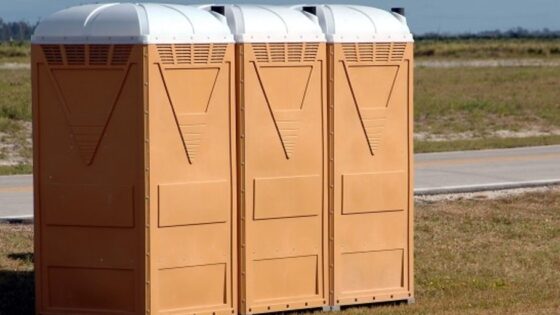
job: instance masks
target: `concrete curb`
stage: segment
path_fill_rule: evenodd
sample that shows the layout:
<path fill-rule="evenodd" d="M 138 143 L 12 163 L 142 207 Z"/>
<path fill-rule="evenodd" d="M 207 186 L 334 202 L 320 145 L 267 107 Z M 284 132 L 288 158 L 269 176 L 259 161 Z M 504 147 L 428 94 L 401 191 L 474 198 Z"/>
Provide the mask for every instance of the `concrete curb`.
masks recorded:
<path fill-rule="evenodd" d="M 22 215 L 18 216 L 12 216 L 0 217 L 0 223 L 16 224 L 17 223 L 25 224 L 29 224 L 33 223 L 33 215 Z"/>
<path fill-rule="evenodd" d="M 414 196 L 423 196 L 444 194 L 465 193 L 481 192 L 486 191 L 506 190 L 511 189 L 540 187 L 560 185 L 560 179 L 551 179 L 549 180 L 540 180 L 520 182 L 507 182 L 483 184 L 458 186 L 453 186 L 430 188 L 414 189 Z"/>

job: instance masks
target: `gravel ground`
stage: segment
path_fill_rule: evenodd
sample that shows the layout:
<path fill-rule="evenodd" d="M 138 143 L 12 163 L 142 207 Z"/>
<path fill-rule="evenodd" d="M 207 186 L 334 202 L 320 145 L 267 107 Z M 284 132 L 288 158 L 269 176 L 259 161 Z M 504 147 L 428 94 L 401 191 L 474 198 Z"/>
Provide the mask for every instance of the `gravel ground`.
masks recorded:
<path fill-rule="evenodd" d="M 0 64 L 0 70 L 6 70 L 23 69 L 30 69 L 30 64 L 26 63 L 2 63 L 4 64 Z"/>
<path fill-rule="evenodd" d="M 546 186 L 542 187 L 524 188 L 501 190 L 470 193 L 443 194 L 437 195 L 415 196 L 415 202 L 422 204 L 431 203 L 441 201 L 450 201 L 474 199 L 482 200 L 485 199 L 489 200 L 506 198 L 527 193 L 560 192 L 560 186 Z"/>

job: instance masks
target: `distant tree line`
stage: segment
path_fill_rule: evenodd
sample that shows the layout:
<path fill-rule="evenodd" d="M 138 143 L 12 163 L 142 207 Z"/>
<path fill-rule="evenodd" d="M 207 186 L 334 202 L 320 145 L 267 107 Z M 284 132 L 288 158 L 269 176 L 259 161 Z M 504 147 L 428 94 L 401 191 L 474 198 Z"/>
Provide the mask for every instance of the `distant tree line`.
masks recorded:
<path fill-rule="evenodd" d="M 553 31 L 546 28 L 545 29 L 533 31 L 519 27 L 504 31 L 499 30 L 489 31 L 485 31 L 474 33 L 469 33 L 471 32 L 457 34 L 439 33 L 428 33 L 417 35 L 414 37 L 421 40 L 424 39 L 428 40 L 437 39 L 556 39 L 560 38 L 560 31 Z"/>
<path fill-rule="evenodd" d="M 0 17 L 0 41 L 24 41 L 29 40 L 35 28 L 36 24 L 31 24 L 27 22 L 23 21 L 13 22 L 6 22 Z"/>
<path fill-rule="evenodd" d="M 554 31 L 547 29 L 532 31 L 519 27 L 505 31 L 498 30 L 490 31 L 485 31 L 474 33 L 462 33 L 458 34 L 440 33 L 431 33 L 419 34 L 414 37 L 417 39 L 496 39 L 500 38 L 539 39 L 555 39 L 560 38 L 560 31 Z M 37 24 L 38 23 L 32 24 L 26 21 L 6 22 L 0 17 L 0 42 L 11 41 L 24 41 L 29 40 Z"/>

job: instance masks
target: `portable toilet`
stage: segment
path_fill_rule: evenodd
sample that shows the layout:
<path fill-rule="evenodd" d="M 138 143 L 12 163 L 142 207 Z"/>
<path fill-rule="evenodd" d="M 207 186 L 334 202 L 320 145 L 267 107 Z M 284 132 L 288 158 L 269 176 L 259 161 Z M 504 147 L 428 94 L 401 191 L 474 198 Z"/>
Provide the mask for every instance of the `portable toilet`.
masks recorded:
<path fill-rule="evenodd" d="M 389 12 L 371 7 L 348 5 L 321 5 L 317 6 L 299 6 L 299 10 L 317 15 L 327 38 L 328 70 L 329 164 L 329 211 L 332 215 L 329 228 L 330 251 L 330 265 L 335 267 L 332 275 L 330 300 L 334 308 L 344 305 L 401 300 L 413 301 L 413 140 L 412 136 L 413 116 L 413 41 L 402 8 Z"/>
<path fill-rule="evenodd" d="M 236 193 L 234 52 L 233 37 L 222 14 L 187 6 L 156 4 L 121 4 L 115 3 L 77 6 L 56 13 L 39 23 L 32 40 L 33 121 L 34 159 L 36 304 L 37 312 L 43 314 L 237 314 Z"/>
<path fill-rule="evenodd" d="M 326 52 L 325 39 L 316 16 L 289 7 L 262 5 L 232 5 L 226 7 L 226 15 L 236 41 L 239 188 L 239 282 L 239 313 L 250 314 L 322 307 L 328 305 L 327 253 L 326 248 L 327 215 L 326 86 L 324 79 L 326 72 Z"/>

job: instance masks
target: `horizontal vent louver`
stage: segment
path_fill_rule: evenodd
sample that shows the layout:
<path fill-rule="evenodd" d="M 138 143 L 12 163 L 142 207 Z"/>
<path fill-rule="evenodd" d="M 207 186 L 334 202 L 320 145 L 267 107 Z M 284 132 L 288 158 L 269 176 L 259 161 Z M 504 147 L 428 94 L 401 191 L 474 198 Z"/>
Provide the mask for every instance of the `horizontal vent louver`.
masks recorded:
<path fill-rule="evenodd" d="M 90 45 L 89 48 L 89 64 L 92 65 L 106 65 L 108 62 L 109 58 L 109 54 L 111 46 L 109 45 Z"/>
<path fill-rule="evenodd" d="M 406 43 L 342 43 L 342 48 L 346 61 L 351 62 L 398 62 L 403 61 L 407 46 Z"/>
<path fill-rule="evenodd" d="M 210 64 L 223 63 L 227 49 L 227 44 L 161 44 L 156 46 L 162 64 L 172 65 L 177 64 L 177 65 L 184 64 Z"/>
<path fill-rule="evenodd" d="M 85 63 L 85 46 L 83 45 L 64 45 L 64 49 L 66 57 L 67 64 L 70 65 L 84 65 Z"/>
<path fill-rule="evenodd" d="M 129 59 L 132 48 L 132 45 L 114 45 L 113 48 L 112 56 L 111 61 L 111 65 L 124 65 L 128 63 L 128 59 Z"/>
<path fill-rule="evenodd" d="M 92 65 L 93 66 L 104 66 L 109 65 L 116 66 L 120 66 L 128 64 L 133 45 L 41 45 L 46 60 L 49 65 L 82 66 Z"/>
<path fill-rule="evenodd" d="M 258 62 L 312 62 L 316 60 L 318 51 L 319 44 L 315 43 L 260 43 L 252 45 L 255 56 Z"/>
<path fill-rule="evenodd" d="M 42 48 L 44 55 L 46 60 L 49 65 L 62 65 L 63 63 L 63 59 L 61 50 L 59 45 L 43 45 Z"/>

